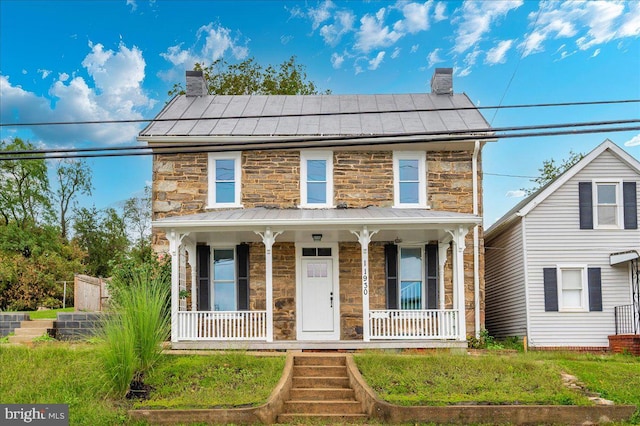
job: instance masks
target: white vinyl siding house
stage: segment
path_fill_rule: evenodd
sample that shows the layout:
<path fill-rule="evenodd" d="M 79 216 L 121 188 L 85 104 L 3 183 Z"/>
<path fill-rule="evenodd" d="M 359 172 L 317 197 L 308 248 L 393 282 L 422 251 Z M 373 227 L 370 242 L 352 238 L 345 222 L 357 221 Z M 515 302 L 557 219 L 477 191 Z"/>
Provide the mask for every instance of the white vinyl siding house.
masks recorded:
<path fill-rule="evenodd" d="M 534 347 L 608 347 L 608 335 L 615 334 L 614 307 L 630 304 L 632 286 L 629 262 L 611 265 L 610 258 L 612 253 L 640 250 L 640 232 L 637 228 L 627 229 L 622 226 L 598 226 L 593 217 L 585 219 L 580 204 L 582 182 L 588 182 L 595 188 L 597 182 L 635 182 L 636 200 L 640 200 L 640 164 L 610 141 L 606 141 L 549 185 L 520 204 L 488 230 L 486 234 L 487 280 L 487 325 L 490 332 L 499 335 L 509 335 L 521 328 L 524 320 L 528 323 L 526 333 L 530 345 Z M 510 261 L 522 257 L 524 264 L 522 268 L 514 268 Z M 601 205 L 595 195 L 589 202 L 593 210 L 597 210 Z M 503 305 L 518 306 L 520 313 L 501 309 Z M 520 297 L 518 304 L 508 304 L 509 297 Z M 637 206 L 631 206 L 636 219 L 638 210 Z M 593 221 L 591 228 L 580 221 L 585 222 Z M 523 310 L 522 302 L 527 303 Z"/>

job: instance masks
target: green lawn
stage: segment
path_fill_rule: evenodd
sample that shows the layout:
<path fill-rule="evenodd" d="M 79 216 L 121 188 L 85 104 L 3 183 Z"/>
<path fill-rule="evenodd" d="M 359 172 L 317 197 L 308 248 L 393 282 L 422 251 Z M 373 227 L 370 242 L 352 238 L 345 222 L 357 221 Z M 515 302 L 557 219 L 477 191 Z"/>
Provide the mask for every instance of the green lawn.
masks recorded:
<path fill-rule="evenodd" d="M 50 309 L 43 310 L 37 311 L 20 311 L 29 314 L 32 320 L 37 319 L 57 319 L 57 312 L 73 312 L 75 307 L 66 307 L 68 308 Z"/>

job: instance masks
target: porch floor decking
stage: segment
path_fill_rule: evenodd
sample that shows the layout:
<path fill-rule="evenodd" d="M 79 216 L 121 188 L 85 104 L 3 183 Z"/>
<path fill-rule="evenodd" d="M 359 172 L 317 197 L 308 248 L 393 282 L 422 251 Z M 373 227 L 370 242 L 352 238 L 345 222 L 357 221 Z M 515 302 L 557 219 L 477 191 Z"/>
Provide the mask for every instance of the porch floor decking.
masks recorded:
<path fill-rule="evenodd" d="M 274 350 L 282 351 L 287 350 L 353 350 L 376 349 L 438 349 L 442 348 L 461 349 L 467 349 L 467 342 L 454 340 L 374 340 L 367 342 L 360 340 L 318 341 L 308 341 L 280 340 L 271 342 L 259 341 L 201 341 L 187 341 L 171 342 L 171 349 L 178 350 Z"/>

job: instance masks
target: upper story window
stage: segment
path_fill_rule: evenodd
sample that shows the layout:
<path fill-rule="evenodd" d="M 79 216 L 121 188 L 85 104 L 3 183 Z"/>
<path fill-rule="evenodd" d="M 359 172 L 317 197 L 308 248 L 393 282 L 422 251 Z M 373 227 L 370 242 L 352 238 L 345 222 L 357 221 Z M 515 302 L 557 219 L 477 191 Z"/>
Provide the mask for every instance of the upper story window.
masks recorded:
<path fill-rule="evenodd" d="M 231 207 L 241 207 L 241 152 L 233 152 L 231 153 L 210 153 L 208 159 L 208 207 L 212 208 Z"/>
<path fill-rule="evenodd" d="M 594 196 L 595 200 L 595 224 L 599 227 L 619 227 L 620 220 L 619 219 L 620 214 L 619 197 L 619 183 L 596 183 L 596 189 Z"/>
<path fill-rule="evenodd" d="M 300 155 L 301 161 L 301 180 L 300 184 L 301 194 L 301 207 L 314 208 L 318 208 L 333 207 L 333 153 L 330 151 L 302 151 Z"/>
<path fill-rule="evenodd" d="M 425 152 L 394 152 L 393 157 L 394 179 L 394 207 L 426 207 L 426 156 Z"/>

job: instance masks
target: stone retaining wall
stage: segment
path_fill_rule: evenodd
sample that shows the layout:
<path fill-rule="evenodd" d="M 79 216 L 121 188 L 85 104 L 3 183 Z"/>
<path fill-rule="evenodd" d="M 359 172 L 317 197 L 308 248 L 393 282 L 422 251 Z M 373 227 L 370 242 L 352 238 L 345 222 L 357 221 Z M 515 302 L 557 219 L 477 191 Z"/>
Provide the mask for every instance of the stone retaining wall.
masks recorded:
<path fill-rule="evenodd" d="M 0 337 L 6 336 L 15 331 L 16 328 L 20 328 L 21 321 L 26 321 L 31 319 L 28 313 L 13 313 L 0 313 Z"/>
<path fill-rule="evenodd" d="M 94 312 L 72 312 L 68 313 L 57 313 L 57 320 L 54 321 L 55 337 L 60 340 L 81 340 L 95 335 L 100 319 L 103 314 Z"/>

